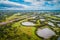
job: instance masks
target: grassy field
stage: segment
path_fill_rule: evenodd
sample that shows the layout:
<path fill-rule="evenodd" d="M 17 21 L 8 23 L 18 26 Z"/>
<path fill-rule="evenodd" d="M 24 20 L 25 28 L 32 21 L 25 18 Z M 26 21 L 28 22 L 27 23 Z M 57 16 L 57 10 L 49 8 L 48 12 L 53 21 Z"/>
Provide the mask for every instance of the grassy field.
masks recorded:
<path fill-rule="evenodd" d="M 43 38 L 36 34 L 37 29 L 40 28 L 41 29 L 48 28 L 54 31 L 56 34 L 55 36 L 47 39 L 48 40 L 57 40 L 57 39 L 60 35 L 60 26 L 57 24 L 59 23 L 55 21 L 58 21 L 60 22 L 60 17 L 54 16 L 55 15 L 45 14 L 37 14 L 37 16 L 32 14 L 33 15 L 28 14 L 22 15 L 18 13 L 14 14 L 10 16 L 5 18 L 6 19 L 1 22 L 0 23 L 0 40 L 43 40 Z M 32 22 L 36 25 L 32 26 L 28 26 L 21 24 L 24 22 Z M 52 21 L 53 19 L 54 21 Z M 50 23 L 49 24 L 49 22 L 50 22 Z M 27 25 L 28 25 L 28 24 L 27 23 Z"/>

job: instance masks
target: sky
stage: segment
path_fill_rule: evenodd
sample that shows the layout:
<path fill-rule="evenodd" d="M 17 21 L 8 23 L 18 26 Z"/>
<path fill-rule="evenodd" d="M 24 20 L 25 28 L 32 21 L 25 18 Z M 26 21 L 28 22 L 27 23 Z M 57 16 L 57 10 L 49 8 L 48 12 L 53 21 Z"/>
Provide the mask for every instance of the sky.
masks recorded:
<path fill-rule="evenodd" d="M 0 0 L 0 10 L 60 10 L 60 0 Z"/>

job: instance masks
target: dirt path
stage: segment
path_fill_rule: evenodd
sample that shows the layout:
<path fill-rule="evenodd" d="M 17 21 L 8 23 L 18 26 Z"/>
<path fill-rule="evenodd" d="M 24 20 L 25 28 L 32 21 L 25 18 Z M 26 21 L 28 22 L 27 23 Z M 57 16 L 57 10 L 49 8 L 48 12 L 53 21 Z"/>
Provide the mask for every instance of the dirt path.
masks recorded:
<path fill-rule="evenodd" d="M 6 24 L 15 22 L 25 19 L 25 18 L 21 19 L 16 19 L 6 22 L 1 22 L 0 25 L 6 25 Z"/>
<path fill-rule="evenodd" d="M 0 25 L 7 25 L 5 24 L 16 22 L 21 20 L 28 19 L 26 18 L 21 18 L 23 19 L 17 18 L 19 19 L 15 19 L 7 22 L 1 22 Z M 30 19 L 32 18 L 32 17 L 27 18 Z"/>

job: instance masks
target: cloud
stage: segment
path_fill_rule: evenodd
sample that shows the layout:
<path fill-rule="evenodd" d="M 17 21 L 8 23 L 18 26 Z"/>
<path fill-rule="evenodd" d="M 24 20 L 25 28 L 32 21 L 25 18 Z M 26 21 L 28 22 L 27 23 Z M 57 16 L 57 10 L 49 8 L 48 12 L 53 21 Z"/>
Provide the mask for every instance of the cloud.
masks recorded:
<path fill-rule="evenodd" d="M 15 6 L 20 6 L 27 7 L 29 6 L 25 5 L 13 2 L 7 1 L 0 1 L 0 4 L 3 4 Z"/>
<path fill-rule="evenodd" d="M 1 1 L 9 1 L 7 0 L 0 0 Z"/>
<path fill-rule="evenodd" d="M 6 8 L 0 9 L 1 10 L 24 10 L 22 9 L 27 10 L 25 8 L 21 8 L 13 7 L 9 8 L 5 7 Z"/>
<path fill-rule="evenodd" d="M 34 9 L 39 10 L 60 10 L 60 4 L 57 2 L 60 0 L 24 0 L 24 2 L 30 2 L 31 3 L 30 10 L 33 9 L 31 10 L 36 10 Z"/>
<path fill-rule="evenodd" d="M 0 10 L 19 10 L 26 9 L 28 6 L 29 8 L 29 6 L 22 4 L 14 2 L 13 2 L 6 0 L 0 0 Z"/>
<path fill-rule="evenodd" d="M 54 7 L 50 6 L 52 7 L 44 6 L 37 6 L 39 7 L 35 6 L 36 7 L 32 6 L 29 8 L 27 9 L 30 10 L 60 10 L 60 5 L 59 7 L 57 6 L 52 6 Z"/>
<path fill-rule="evenodd" d="M 45 4 L 45 2 L 48 2 L 50 4 L 57 4 L 59 0 L 24 0 L 25 2 L 29 2 L 33 4 L 31 5 L 40 5 L 40 6 Z"/>
<path fill-rule="evenodd" d="M 0 7 L 1 9 L 0 10 L 60 10 L 60 4 L 59 2 L 58 4 L 59 0 L 24 0 L 24 2 L 27 2 L 32 4 L 28 6 L 26 5 L 28 4 L 23 5 L 25 4 L 16 3 L 18 2 L 12 2 L 7 0 L 3 1 L 5 0 L 1 0 L 0 3 L 1 4 L 3 4 L 7 6 L 3 8 L 4 7 Z"/>
<path fill-rule="evenodd" d="M 23 1 L 32 3 L 32 5 L 40 5 L 44 3 L 44 1 L 42 0 L 25 0 Z"/>

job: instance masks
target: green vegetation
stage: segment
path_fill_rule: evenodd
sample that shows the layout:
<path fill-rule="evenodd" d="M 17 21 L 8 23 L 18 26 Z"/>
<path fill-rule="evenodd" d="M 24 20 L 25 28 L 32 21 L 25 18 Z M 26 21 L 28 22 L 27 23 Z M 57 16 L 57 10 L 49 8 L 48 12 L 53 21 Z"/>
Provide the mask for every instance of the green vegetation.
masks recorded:
<path fill-rule="evenodd" d="M 14 14 L 14 13 L 11 13 L 12 14 L 8 13 L 7 12 L 3 14 L 3 13 L 0 13 L 1 15 L 0 15 L 0 40 L 43 40 L 43 38 L 40 37 L 36 34 L 36 31 L 38 28 L 43 29 L 43 28 L 49 28 L 52 30 L 57 34 L 54 37 L 49 38 L 48 40 L 57 40 L 58 37 L 60 36 L 60 26 L 58 24 L 60 24 L 60 17 L 57 17 L 57 16 L 50 14 L 49 12 L 48 13 L 39 13 L 37 12 L 37 13 L 34 13 L 34 12 L 29 12 L 29 13 L 16 13 Z M 22 22 L 31 22 L 35 24 L 34 26 L 25 26 L 22 24 Z M 54 20 L 52 21 L 52 20 Z M 49 13 L 49 14 L 48 13 Z M 49 23 L 50 22 L 50 23 Z M 28 24 L 27 24 L 28 25 Z"/>

